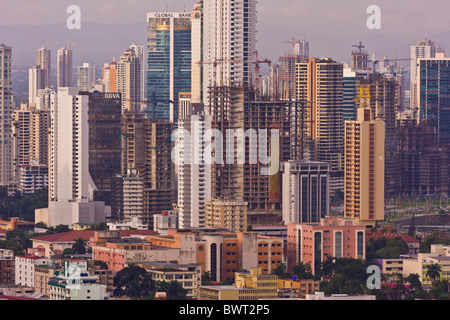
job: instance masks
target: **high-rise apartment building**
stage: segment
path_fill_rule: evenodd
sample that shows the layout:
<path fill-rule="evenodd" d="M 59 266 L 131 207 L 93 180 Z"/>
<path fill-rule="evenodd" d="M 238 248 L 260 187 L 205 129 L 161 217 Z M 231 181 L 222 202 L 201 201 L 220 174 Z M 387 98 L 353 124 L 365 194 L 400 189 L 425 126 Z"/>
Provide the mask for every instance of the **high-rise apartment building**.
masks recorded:
<path fill-rule="evenodd" d="M 435 57 L 436 49 L 434 42 L 429 40 L 419 40 L 415 45 L 411 46 L 410 51 L 411 62 L 410 67 L 410 89 L 411 95 L 410 108 L 417 112 L 419 95 L 417 85 L 418 87 L 418 78 L 419 74 L 418 67 L 418 59 L 427 59 Z"/>
<path fill-rule="evenodd" d="M 140 73 L 141 79 L 140 83 L 141 87 L 140 88 L 141 91 L 140 96 L 143 100 L 146 96 L 145 91 L 146 85 L 145 87 L 146 81 L 146 51 L 144 46 L 137 45 L 133 42 L 131 46 L 130 44 L 130 49 L 134 51 L 139 60 L 140 64 Z"/>
<path fill-rule="evenodd" d="M 257 20 L 256 15 L 256 0 L 233 0 L 227 1 L 213 0 L 203 2 L 203 34 L 202 41 L 203 85 L 203 102 L 207 106 L 209 86 L 218 86 L 222 85 L 231 86 L 242 86 L 247 87 L 251 85 L 253 81 L 252 62 L 254 58 L 256 50 L 256 24 Z"/>
<path fill-rule="evenodd" d="M 44 47 L 37 50 L 36 49 L 35 58 L 35 65 L 41 69 L 45 70 L 45 80 L 44 82 L 46 87 L 50 88 L 51 86 L 51 50 L 48 49 Z"/>
<path fill-rule="evenodd" d="M 33 163 L 40 165 L 48 165 L 49 147 L 50 110 L 46 109 L 27 108 L 26 104 L 23 104 L 20 109 L 14 111 L 12 116 L 13 134 L 13 163 L 14 177 L 18 177 L 20 165 L 29 165 Z"/>
<path fill-rule="evenodd" d="M 279 64 L 280 68 L 279 77 L 279 85 L 280 91 L 278 94 L 278 98 L 281 100 L 293 100 L 295 97 L 296 88 L 295 84 L 296 78 L 296 63 L 298 63 L 309 58 L 309 43 L 304 40 L 294 39 L 292 42 L 293 48 L 291 54 L 282 56 L 279 57 Z"/>
<path fill-rule="evenodd" d="M 91 90 L 94 86 L 96 79 L 96 70 L 95 66 L 90 65 L 90 63 L 83 63 L 83 65 L 77 67 L 77 86 L 79 90 L 83 91 L 87 91 Z"/>
<path fill-rule="evenodd" d="M 398 101 L 396 95 L 397 84 L 396 80 L 379 73 L 372 73 L 368 78 L 358 81 L 357 86 L 357 102 L 359 99 L 359 105 L 366 107 L 370 107 L 372 113 L 371 114 L 373 120 L 382 120 L 385 124 L 385 195 L 395 195 L 398 188 L 398 159 L 396 159 L 396 115 L 399 108 Z"/>
<path fill-rule="evenodd" d="M 51 106 L 51 130 L 50 145 L 51 151 L 49 167 L 49 209 L 37 209 L 35 220 L 43 222 L 50 226 L 62 224 L 71 226 L 75 223 L 96 223 L 105 222 L 106 216 L 108 212 L 104 202 L 93 201 L 93 195 L 96 187 L 89 173 L 89 136 L 88 119 L 89 97 L 81 94 L 77 88 L 60 87 L 58 91 L 57 102 Z"/>
<path fill-rule="evenodd" d="M 196 227 L 205 227 L 205 214 L 206 210 L 205 203 L 211 200 L 211 163 L 207 163 L 207 156 L 206 152 L 208 144 L 206 140 L 206 132 L 212 129 L 212 120 L 210 115 L 205 114 L 204 107 L 202 103 L 191 104 L 191 111 L 184 118 L 179 120 L 178 125 L 178 137 L 177 152 L 179 156 L 178 161 L 178 206 L 179 228 Z"/>
<path fill-rule="evenodd" d="M 445 53 L 436 53 L 436 57 L 427 59 L 418 59 L 418 76 L 417 80 L 418 102 L 419 114 L 418 118 L 420 122 L 425 122 L 429 125 L 436 128 L 439 135 L 439 144 L 450 144 L 450 100 L 446 91 L 450 90 L 450 84 L 447 79 L 450 77 L 450 58 L 445 57 Z"/>
<path fill-rule="evenodd" d="M 240 232 L 247 231 L 247 207 L 248 203 L 238 199 L 225 198 L 221 199 L 218 197 L 206 202 L 205 222 L 205 226 L 211 228 L 223 228 L 231 232 Z"/>
<path fill-rule="evenodd" d="M 178 121 L 178 94 L 181 92 L 191 92 L 191 13 L 183 12 L 148 12 L 147 17 L 148 31 L 147 36 L 148 40 L 147 47 L 147 100 L 152 103 L 148 105 L 149 111 L 152 111 L 152 117 L 162 120 L 174 122 Z"/>
<path fill-rule="evenodd" d="M 13 107 L 12 76 L 12 48 L 1 43 L 0 48 L 0 132 L 1 136 L 0 153 L 0 186 L 6 186 L 11 182 L 12 176 L 12 139 L 11 132 L 12 128 L 11 126 Z"/>
<path fill-rule="evenodd" d="M 330 171 L 330 164 L 328 163 L 298 160 L 291 160 L 282 164 L 282 170 L 283 174 L 282 179 L 282 206 L 283 220 L 284 224 L 295 223 L 320 222 L 320 219 L 328 215 L 330 210 L 330 193 L 329 189 Z"/>
<path fill-rule="evenodd" d="M 133 49 L 127 49 L 117 62 L 116 79 L 116 92 L 121 93 L 122 99 L 122 111 L 136 112 L 141 110 L 141 101 L 143 98 L 141 95 L 141 88 L 142 74 L 140 58 Z M 112 76 L 111 69 L 110 70 L 110 76 Z M 112 82 L 112 77 L 110 79 Z"/>
<path fill-rule="evenodd" d="M 353 120 L 357 119 L 356 118 L 356 102 L 355 104 L 357 81 L 357 73 L 350 68 L 346 67 L 343 73 L 343 121 Z"/>
<path fill-rule="evenodd" d="M 297 79 L 296 98 L 301 101 L 311 102 L 304 106 L 309 108 L 308 118 L 306 122 L 308 134 L 313 144 L 313 151 L 310 160 L 323 162 L 327 162 L 331 164 L 330 180 L 330 188 L 332 193 L 336 190 L 343 190 L 344 151 L 343 126 L 343 64 L 336 62 L 329 58 L 320 59 L 316 58 L 309 58 L 308 60 L 297 64 L 296 79 Z"/>
<path fill-rule="evenodd" d="M 191 14 L 191 92 L 191 103 L 200 103 L 204 102 L 202 98 L 203 96 L 203 64 L 198 62 L 202 62 L 203 38 L 203 1 L 200 1 L 196 4 L 194 4 L 194 8 Z"/>
<path fill-rule="evenodd" d="M 72 83 L 72 71 L 73 65 L 72 58 L 73 60 L 72 53 L 71 49 L 62 48 L 57 51 L 57 87 L 71 87 Z"/>
<path fill-rule="evenodd" d="M 385 181 L 384 177 L 385 171 L 385 122 L 372 119 L 371 108 L 365 108 L 359 107 L 356 121 L 345 121 L 345 193 L 344 213 L 345 217 L 355 219 L 356 224 L 370 225 L 374 226 L 380 221 L 384 221 L 384 189 Z"/>
<path fill-rule="evenodd" d="M 29 84 L 28 88 L 29 94 L 29 98 L 28 100 L 29 106 L 36 106 L 36 104 L 38 97 L 38 91 L 46 88 L 46 70 L 36 65 L 33 66 L 33 67 L 29 69 Z"/>

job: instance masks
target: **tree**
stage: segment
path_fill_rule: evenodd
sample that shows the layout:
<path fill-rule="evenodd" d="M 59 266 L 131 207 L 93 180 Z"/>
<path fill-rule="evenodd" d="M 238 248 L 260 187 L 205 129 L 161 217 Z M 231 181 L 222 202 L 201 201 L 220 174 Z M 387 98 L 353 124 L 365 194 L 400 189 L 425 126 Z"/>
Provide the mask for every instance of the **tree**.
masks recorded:
<path fill-rule="evenodd" d="M 168 301 L 169 300 L 186 300 L 186 291 L 178 281 L 172 281 L 168 283 L 169 282 L 161 281 L 163 282 L 158 282 L 158 292 L 166 292 Z"/>
<path fill-rule="evenodd" d="M 292 268 L 292 272 L 294 276 L 295 274 L 298 278 L 303 279 L 312 279 L 315 277 L 314 276 L 311 271 L 311 267 L 309 263 L 304 264 L 303 262 L 297 262 Z"/>
<path fill-rule="evenodd" d="M 283 278 L 285 276 L 286 266 L 284 263 L 280 263 L 276 268 L 271 271 L 271 274 L 279 276 L 277 277 L 279 278 Z"/>
<path fill-rule="evenodd" d="M 442 270 L 442 267 L 438 264 L 433 264 L 433 263 L 431 264 L 426 266 L 427 272 L 426 271 L 426 276 L 427 278 L 431 278 L 433 284 L 437 279 L 441 278 L 440 277 L 440 274 Z"/>
<path fill-rule="evenodd" d="M 204 285 L 210 285 L 211 283 L 211 273 L 208 271 L 204 271 L 202 276 L 201 279 L 201 284 Z"/>
<path fill-rule="evenodd" d="M 87 248 L 86 240 L 80 237 L 81 238 L 75 239 L 74 240 L 75 242 L 72 247 L 73 251 L 77 254 L 85 254 L 87 250 L 86 248 Z"/>
<path fill-rule="evenodd" d="M 76 253 L 72 248 L 67 248 L 63 250 L 63 256 L 70 255 L 72 255 Z"/>
<path fill-rule="evenodd" d="M 330 256 L 328 256 L 326 260 L 322 261 L 321 264 L 322 275 L 324 278 L 328 278 L 333 274 L 334 270 L 334 264 L 335 258 Z"/>
<path fill-rule="evenodd" d="M 113 282 L 115 288 L 113 294 L 120 297 L 124 295 L 128 296 L 132 298 L 143 299 L 150 298 L 154 293 L 156 288 L 155 283 L 145 269 L 141 267 L 132 265 L 133 266 L 126 267 L 116 273 Z"/>

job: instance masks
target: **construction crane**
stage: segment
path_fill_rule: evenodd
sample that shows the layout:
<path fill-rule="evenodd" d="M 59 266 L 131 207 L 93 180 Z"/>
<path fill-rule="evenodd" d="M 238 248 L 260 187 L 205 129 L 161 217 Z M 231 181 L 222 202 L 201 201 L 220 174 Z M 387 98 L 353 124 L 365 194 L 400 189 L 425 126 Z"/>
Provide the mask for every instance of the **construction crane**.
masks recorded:
<path fill-rule="evenodd" d="M 71 45 L 74 44 L 75 44 L 75 42 L 69 41 L 65 42 L 55 42 L 55 44 L 62 44 L 67 45 L 69 51 L 71 51 Z"/>
<path fill-rule="evenodd" d="M 213 65 L 213 73 L 214 85 L 215 85 L 217 70 L 217 65 L 220 63 L 225 62 L 225 59 L 220 59 L 214 58 L 214 60 L 212 61 L 198 61 L 197 64 L 204 64 Z"/>
<path fill-rule="evenodd" d="M 358 53 L 360 54 L 364 53 L 362 51 L 363 47 L 364 49 L 365 47 L 360 40 L 359 44 L 353 45 L 351 46 L 354 47 L 358 48 Z"/>

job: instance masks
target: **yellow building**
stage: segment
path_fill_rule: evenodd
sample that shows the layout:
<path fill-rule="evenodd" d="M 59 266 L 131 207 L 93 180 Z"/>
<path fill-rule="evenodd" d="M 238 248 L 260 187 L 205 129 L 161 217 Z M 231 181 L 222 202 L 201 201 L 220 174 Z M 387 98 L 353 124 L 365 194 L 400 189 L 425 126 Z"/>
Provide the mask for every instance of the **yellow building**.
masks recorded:
<path fill-rule="evenodd" d="M 280 291 L 281 295 L 285 297 L 289 296 L 293 296 L 301 298 L 306 298 L 306 294 L 313 294 L 317 291 L 320 291 L 320 281 L 316 281 L 312 279 L 278 279 L 278 290 Z"/>
<path fill-rule="evenodd" d="M 439 244 L 435 245 L 431 245 L 430 253 L 419 253 L 417 257 L 418 258 L 406 259 L 403 262 L 403 276 L 407 276 L 410 274 L 418 274 L 421 282 L 423 286 L 432 286 L 432 279 L 429 277 L 427 277 L 428 266 L 432 264 L 436 264 L 440 266 L 441 270 L 439 280 L 450 281 L 450 246 Z"/>
<path fill-rule="evenodd" d="M 345 217 L 355 219 L 355 224 L 370 225 L 375 226 L 377 221 L 384 221 L 384 215 L 385 151 L 385 125 L 383 121 L 379 120 L 373 120 L 370 108 L 359 108 L 357 111 L 357 121 L 345 121 Z"/>
<path fill-rule="evenodd" d="M 235 287 L 242 288 L 257 289 L 257 299 L 273 299 L 278 297 L 278 276 L 274 275 L 261 274 L 261 268 L 252 268 L 249 273 L 247 272 L 239 272 L 235 274 Z"/>
<path fill-rule="evenodd" d="M 235 285 L 207 286 L 203 286 L 199 287 L 199 300 L 249 300 L 270 299 L 274 299 L 278 298 L 278 277 L 274 275 L 263 275 L 260 268 L 252 268 L 250 272 L 236 272 Z"/>
<path fill-rule="evenodd" d="M 231 232 L 241 232 L 247 230 L 247 207 L 248 203 L 241 200 L 233 199 L 212 199 L 214 200 L 205 202 L 206 206 L 205 218 L 206 222 L 206 227 L 220 228 L 224 228 Z"/>

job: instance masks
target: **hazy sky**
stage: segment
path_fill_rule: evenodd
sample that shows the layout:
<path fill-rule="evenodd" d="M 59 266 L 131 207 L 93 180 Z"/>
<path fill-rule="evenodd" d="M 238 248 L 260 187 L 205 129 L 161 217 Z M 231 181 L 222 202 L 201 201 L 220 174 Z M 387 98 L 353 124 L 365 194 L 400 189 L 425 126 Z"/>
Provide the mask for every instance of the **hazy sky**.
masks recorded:
<path fill-rule="evenodd" d="M 259 0 L 257 6 L 258 15 L 257 30 L 258 49 L 261 56 L 273 58 L 286 52 L 291 48 L 287 42 L 293 38 L 305 38 L 310 41 L 311 55 L 321 55 L 336 52 L 339 60 L 352 45 L 363 39 L 370 53 L 377 50 L 380 55 L 409 55 L 409 45 L 414 44 L 417 40 L 425 38 L 431 39 L 441 33 L 438 43 L 450 52 L 450 33 L 442 35 L 450 30 L 450 0 L 284 0 Z M 158 0 L 13 0 L 0 8 L 0 26 L 32 24 L 38 25 L 59 24 L 66 29 L 66 21 L 69 16 L 65 11 L 69 5 L 78 5 L 81 9 L 81 28 L 84 22 L 113 23 L 128 23 L 145 22 L 146 11 L 190 11 L 197 1 L 173 0 L 162 1 Z M 369 5 L 378 5 L 381 9 L 381 30 L 368 30 L 365 24 L 369 16 L 366 12 Z M 0 44 L 3 37 L 0 33 Z"/>
<path fill-rule="evenodd" d="M 315 30 L 319 32 L 333 31 L 354 32 L 360 29 L 364 29 L 367 18 L 366 10 L 369 5 L 378 5 L 382 12 L 382 31 L 393 33 L 397 35 L 411 35 L 424 36 L 450 30 L 448 15 L 450 4 L 449 0 L 370 0 L 259 0 L 257 5 L 258 11 L 258 21 L 261 26 L 274 26 L 289 29 L 295 28 L 306 31 Z M 193 5 L 197 1 L 171 0 L 161 1 L 155 0 L 14 0 L 3 6 L 0 15 L 0 25 L 25 24 L 40 24 L 65 23 L 67 16 L 66 10 L 69 5 L 78 5 L 82 11 L 82 21 L 106 23 L 119 22 L 130 23 L 145 19 L 145 12 L 150 11 L 165 11 L 191 10 Z"/>

